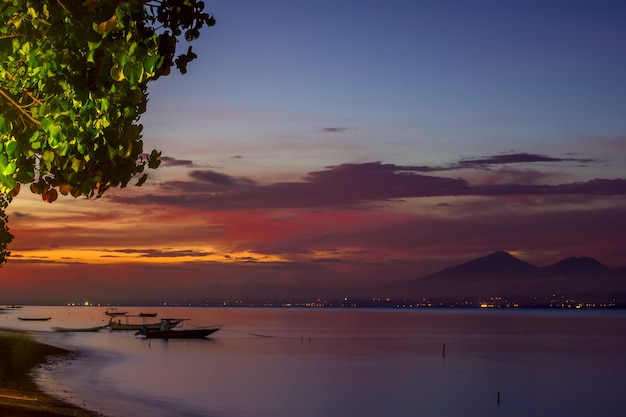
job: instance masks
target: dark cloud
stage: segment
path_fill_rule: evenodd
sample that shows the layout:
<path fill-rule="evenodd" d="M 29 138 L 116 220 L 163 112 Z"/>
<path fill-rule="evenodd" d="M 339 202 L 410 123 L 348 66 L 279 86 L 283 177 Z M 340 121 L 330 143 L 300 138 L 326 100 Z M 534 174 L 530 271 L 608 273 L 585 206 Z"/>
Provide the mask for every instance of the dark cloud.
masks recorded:
<path fill-rule="evenodd" d="M 341 133 L 349 129 L 345 127 L 327 127 L 322 129 L 322 132 L 331 133 Z"/>
<path fill-rule="evenodd" d="M 166 166 L 164 167 L 171 166 L 195 167 L 196 165 L 190 160 L 180 160 L 172 157 L 166 156 L 162 156 L 159 158 L 161 162 L 161 166 Z"/>
<path fill-rule="evenodd" d="M 492 165 L 527 163 L 544 162 L 570 162 L 587 163 L 595 161 L 592 159 L 559 158 L 535 154 L 523 153 L 513 153 L 511 154 L 499 155 L 476 158 L 465 158 L 458 162 L 457 167 L 461 168 L 474 167 L 484 167 Z"/>
<path fill-rule="evenodd" d="M 387 201 L 407 198 L 451 196 L 564 195 L 626 195 L 626 179 L 595 179 L 590 181 L 556 185 L 535 184 L 528 180 L 528 173 L 524 173 L 522 182 L 513 182 L 523 176 L 508 175 L 510 183 L 472 185 L 464 179 L 423 174 L 431 168 L 420 166 L 405 166 L 372 162 L 368 163 L 351 163 L 328 167 L 324 170 L 311 172 L 300 182 L 288 182 L 260 185 L 247 178 L 231 176 L 213 171 L 194 171 L 189 175 L 193 181 L 180 181 L 161 184 L 164 190 L 176 191 L 176 195 L 165 193 L 133 197 L 113 197 L 119 201 L 131 204 L 165 204 L 197 209 L 222 210 L 284 208 L 307 208 L 341 206 L 357 207 L 366 202 Z M 580 159 L 565 159 L 526 154 L 512 154 L 466 161 L 467 166 L 483 166 L 487 164 L 507 164 L 525 162 L 547 162 L 584 161 Z M 535 173 L 532 178 L 541 178 Z"/>
<path fill-rule="evenodd" d="M 108 256 L 115 257 L 115 254 L 134 254 L 140 257 L 152 258 L 163 257 L 167 258 L 184 257 L 199 257 L 212 255 L 216 254 L 213 252 L 190 250 L 173 250 L 151 249 L 115 249 L 117 250 L 107 251 L 113 253 Z"/>
<path fill-rule="evenodd" d="M 472 195 L 492 196 L 513 195 L 590 195 L 597 196 L 602 195 L 607 196 L 622 195 L 626 195 L 626 179 L 595 179 L 585 182 L 555 185 L 522 185 L 516 184 L 494 185 L 472 187 Z"/>
<path fill-rule="evenodd" d="M 195 170 L 188 175 L 193 179 L 214 185 L 222 186 L 227 187 L 232 187 L 242 185 L 253 185 L 256 183 L 249 179 L 241 177 L 235 177 L 213 171 L 209 170 L 199 171 L 201 170 Z"/>
<path fill-rule="evenodd" d="M 12 217 L 18 219 L 31 219 L 36 217 L 29 213 L 18 211 L 11 213 L 11 215 Z"/>

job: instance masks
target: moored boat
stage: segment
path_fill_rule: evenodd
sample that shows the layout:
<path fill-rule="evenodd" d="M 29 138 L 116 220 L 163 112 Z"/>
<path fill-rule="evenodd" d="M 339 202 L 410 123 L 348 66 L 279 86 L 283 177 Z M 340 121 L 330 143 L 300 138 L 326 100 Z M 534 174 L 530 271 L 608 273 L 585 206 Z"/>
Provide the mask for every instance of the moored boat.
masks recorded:
<path fill-rule="evenodd" d="M 175 329 L 170 327 L 170 323 L 174 321 L 179 323 L 184 321 L 187 319 L 162 319 L 162 326 L 158 330 L 145 327 L 140 329 L 136 334 L 145 337 L 143 338 L 174 339 L 200 339 L 205 338 L 210 335 L 221 329 L 223 325 L 218 325 L 192 328 L 190 329 Z"/>
<path fill-rule="evenodd" d="M 51 319 L 51 317 L 18 317 L 19 320 L 26 321 L 46 321 Z"/>
<path fill-rule="evenodd" d="M 118 308 L 113 307 L 111 308 L 107 308 L 105 312 L 106 315 L 111 316 L 118 316 L 125 315 L 129 312 L 123 312 L 118 310 Z"/>

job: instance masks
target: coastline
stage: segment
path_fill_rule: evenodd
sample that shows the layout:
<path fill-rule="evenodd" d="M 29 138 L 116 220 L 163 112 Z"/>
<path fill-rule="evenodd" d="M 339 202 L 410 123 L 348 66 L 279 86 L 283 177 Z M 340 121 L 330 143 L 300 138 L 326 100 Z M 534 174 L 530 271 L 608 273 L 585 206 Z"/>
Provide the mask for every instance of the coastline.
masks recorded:
<path fill-rule="evenodd" d="M 30 374 L 33 368 L 46 362 L 50 356 L 61 356 L 69 354 L 68 350 L 38 342 L 25 331 L 0 329 L 0 415 L 10 417 L 61 417 L 65 416 L 88 417 L 104 417 L 101 413 L 90 411 L 54 398 L 41 391 L 36 384 Z"/>

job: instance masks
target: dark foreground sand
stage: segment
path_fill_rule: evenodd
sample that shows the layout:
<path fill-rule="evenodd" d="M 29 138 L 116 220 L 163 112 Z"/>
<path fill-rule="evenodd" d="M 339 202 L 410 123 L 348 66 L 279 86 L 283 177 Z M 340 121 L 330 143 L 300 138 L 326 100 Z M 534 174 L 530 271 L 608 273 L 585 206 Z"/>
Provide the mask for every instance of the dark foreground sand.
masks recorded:
<path fill-rule="evenodd" d="M 27 332 L 0 329 L 0 417 L 55 417 L 66 416 L 89 417 L 102 417 L 100 413 L 91 412 L 53 398 L 40 391 L 29 374 L 32 368 L 46 361 L 49 356 L 65 355 L 71 353 L 60 348 L 36 342 Z"/>

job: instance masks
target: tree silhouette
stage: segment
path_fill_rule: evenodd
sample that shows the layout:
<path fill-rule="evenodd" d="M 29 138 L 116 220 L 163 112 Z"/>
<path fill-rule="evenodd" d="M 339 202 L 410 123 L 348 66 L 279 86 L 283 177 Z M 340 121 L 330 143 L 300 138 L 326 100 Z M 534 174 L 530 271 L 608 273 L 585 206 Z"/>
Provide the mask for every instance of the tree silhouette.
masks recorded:
<path fill-rule="evenodd" d="M 125 187 L 133 179 L 141 186 L 147 178 L 145 168 L 158 168 L 160 152 L 153 150 L 149 154 L 144 152 L 139 120 L 147 106 L 147 83 L 170 73 L 172 67 L 185 74 L 188 63 L 197 57 L 188 45 L 186 52 L 176 55 L 180 40 L 191 42 L 198 38 L 203 27 L 215 25 L 214 17 L 204 11 L 204 2 L 194 0 L 32 0 L 3 0 L 0 9 L 0 191 L 2 195 L 0 238 L 10 240 L 3 208 L 20 192 L 21 185 L 30 184 L 30 190 L 49 202 L 56 201 L 59 193 L 72 196 L 99 197 L 111 187 Z M 6 244 L 2 243 L 0 265 L 5 258 Z"/>

